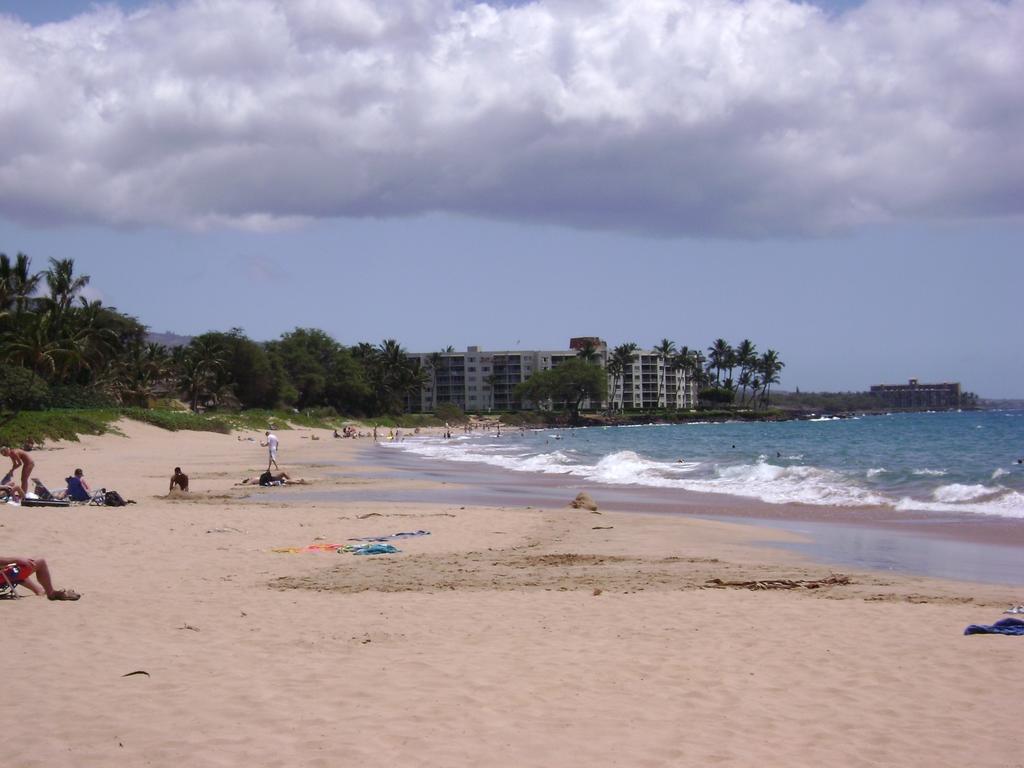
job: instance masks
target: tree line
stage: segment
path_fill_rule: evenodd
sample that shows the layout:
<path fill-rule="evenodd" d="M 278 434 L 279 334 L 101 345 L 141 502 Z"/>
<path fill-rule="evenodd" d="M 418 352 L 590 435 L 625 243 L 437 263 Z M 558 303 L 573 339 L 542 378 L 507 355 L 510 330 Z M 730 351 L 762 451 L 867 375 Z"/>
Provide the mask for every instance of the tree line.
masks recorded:
<path fill-rule="evenodd" d="M 320 329 L 298 328 L 266 344 L 251 340 L 240 328 L 202 333 L 184 346 L 170 348 L 147 340 L 147 328 L 135 318 L 81 295 L 91 277 L 76 273 L 73 259 L 50 259 L 47 268 L 34 273 L 29 256 L 19 253 L 13 259 L 0 253 L 0 406 L 9 408 L 81 407 L 114 405 L 147 406 L 162 397 L 181 397 L 194 411 L 203 408 L 274 408 L 282 405 L 298 409 L 331 408 L 340 413 L 369 416 L 402 412 L 406 396 L 416 393 L 429 380 L 427 372 L 393 339 L 344 347 Z"/>

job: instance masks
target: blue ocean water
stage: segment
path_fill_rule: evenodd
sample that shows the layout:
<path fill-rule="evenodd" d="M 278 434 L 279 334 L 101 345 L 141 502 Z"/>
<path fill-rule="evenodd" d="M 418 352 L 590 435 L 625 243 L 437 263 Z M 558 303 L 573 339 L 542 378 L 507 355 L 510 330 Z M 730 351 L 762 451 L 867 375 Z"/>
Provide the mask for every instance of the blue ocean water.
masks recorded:
<path fill-rule="evenodd" d="M 1024 452 L 1024 411 L 976 411 L 968 412 L 911 413 L 770 423 L 702 423 L 523 431 L 506 430 L 501 434 L 453 434 L 451 441 L 433 437 L 406 440 L 391 447 L 436 459 L 485 463 L 516 471 L 571 474 L 602 483 L 676 488 L 759 499 L 769 503 L 792 503 L 834 506 L 881 506 L 904 510 L 985 514 L 1024 519 Z"/>

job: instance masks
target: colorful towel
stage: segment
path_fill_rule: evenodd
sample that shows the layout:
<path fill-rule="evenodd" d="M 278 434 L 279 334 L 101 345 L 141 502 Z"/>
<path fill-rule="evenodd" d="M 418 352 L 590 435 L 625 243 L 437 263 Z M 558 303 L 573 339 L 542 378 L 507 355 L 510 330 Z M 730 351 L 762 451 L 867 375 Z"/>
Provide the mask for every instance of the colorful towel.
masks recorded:
<path fill-rule="evenodd" d="M 315 543 L 302 547 L 281 547 L 272 549 L 272 552 L 279 553 L 289 553 L 293 554 L 300 553 L 327 552 L 336 552 L 347 545 L 339 544 L 325 544 Z"/>
<path fill-rule="evenodd" d="M 373 543 L 363 545 L 355 548 L 351 551 L 355 555 L 372 555 L 396 553 L 401 551 L 392 545 L 388 544 Z"/>
<path fill-rule="evenodd" d="M 997 621 L 992 625 L 971 625 L 966 628 L 964 632 L 965 635 L 978 634 L 997 634 L 1017 636 L 1024 636 L 1024 620 L 1010 618 Z"/>
<path fill-rule="evenodd" d="M 430 535 L 430 531 L 421 530 L 413 532 L 401 532 L 389 535 L 368 537 L 349 538 L 349 541 L 384 542 L 389 540 L 407 538 L 421 536 Z"/>

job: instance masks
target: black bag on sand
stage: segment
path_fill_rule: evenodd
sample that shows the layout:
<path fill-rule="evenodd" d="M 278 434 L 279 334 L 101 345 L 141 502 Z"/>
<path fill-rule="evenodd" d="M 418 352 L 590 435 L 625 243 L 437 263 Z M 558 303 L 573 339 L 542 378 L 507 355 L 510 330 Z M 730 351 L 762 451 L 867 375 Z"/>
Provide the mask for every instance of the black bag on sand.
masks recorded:
<path fill-rule="evenodd" d="M 104 504 L 107 506 L 112 506 L 116 507 L 125 506 L 128 502 L 115 490 L 110 490 L 105 492 L 104 497 Z"/>

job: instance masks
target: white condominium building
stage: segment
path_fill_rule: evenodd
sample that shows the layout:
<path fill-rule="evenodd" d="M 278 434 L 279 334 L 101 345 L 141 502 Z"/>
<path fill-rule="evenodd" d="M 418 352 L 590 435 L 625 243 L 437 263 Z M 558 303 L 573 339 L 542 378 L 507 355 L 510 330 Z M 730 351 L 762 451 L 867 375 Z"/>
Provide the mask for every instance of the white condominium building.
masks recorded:
<path fill-rule="evenodd" d="M 420 392 L 407 400 L 407 410 L 411 412 L 433 412 L 439 404 L 451 403 L 466 411 L 508 411 L 534 409 L 535 404 L 517 399 L 514 391 L 516 386 L 538 371 L 550 369 L 567 360 L 577 357 L 580 350 L 590 346 L 595 354 L 597 363 L 604 367 L 608 358 L 607 344 L 596 337 L 583 337 L 570 340 L 570 350 L 511 350 L 487 351 L 473 345 L 463 352 L 410 353 L 409 357 L 417 360 L 430 379 Z M 638 351 L 622 376 L 608 376 L 608 401 L 599 404 L 585 403 L 584 409 L 612 407 L 622 409 L 691 408 L 696 404 L 695 384 L 684 371 L 678 370 L 651 351 Z"/>

